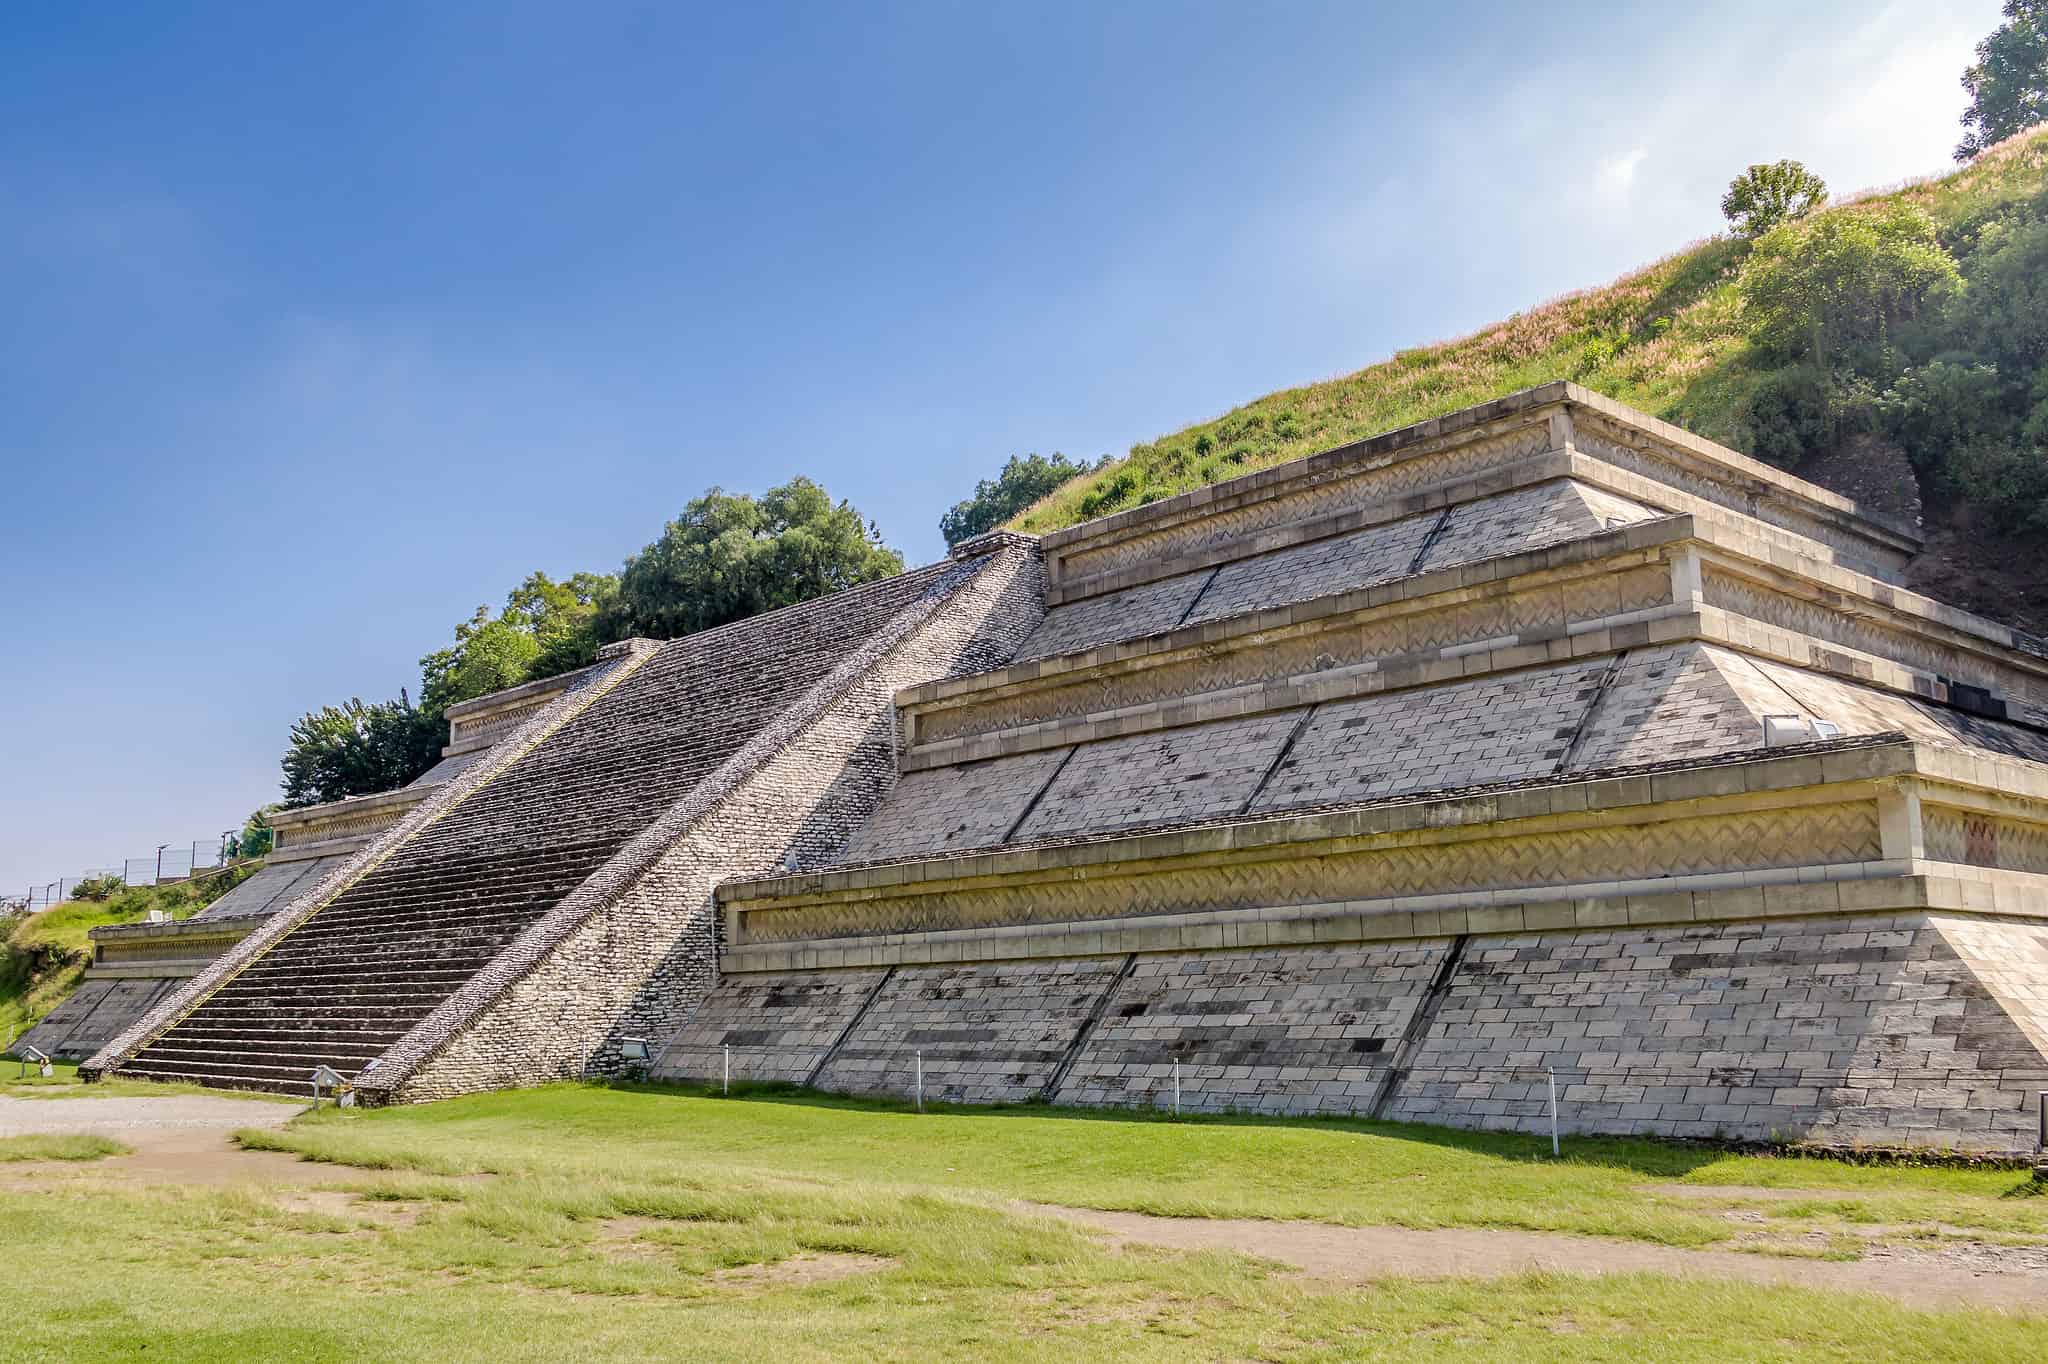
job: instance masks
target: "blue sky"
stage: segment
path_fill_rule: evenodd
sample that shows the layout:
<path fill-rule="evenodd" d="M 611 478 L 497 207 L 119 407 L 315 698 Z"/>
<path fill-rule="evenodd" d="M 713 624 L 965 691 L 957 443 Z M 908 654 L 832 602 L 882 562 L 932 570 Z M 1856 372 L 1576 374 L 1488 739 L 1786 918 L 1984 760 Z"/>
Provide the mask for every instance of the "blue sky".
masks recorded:
<path fill-rule="evenodd" d="M 803 472 L 855 501 L 914 562 L 939 556 L 938 515 L 1014 452 L 1114 453 L 1274 388 L 1343 372 L 1617 274 L 1717 229 L 1719 191 L 1748 162 L 1797 156 L 1843 191 L 1944 169 L 1963 101 L 1956 79 L 1998 3 L 1721 3 L 1710 12 L 1625 4 L 831 6 L 496 4 L 92 7 L 21 2 L 0 9 L 0 572 L 9 606 L 0 659 L 0 894 L 225 830 L 274 793 L 285 731 L 309 707 L 415 683 L 417 658 L 530 571 L 612 570 L 709 484 L 754 491 Z"/>

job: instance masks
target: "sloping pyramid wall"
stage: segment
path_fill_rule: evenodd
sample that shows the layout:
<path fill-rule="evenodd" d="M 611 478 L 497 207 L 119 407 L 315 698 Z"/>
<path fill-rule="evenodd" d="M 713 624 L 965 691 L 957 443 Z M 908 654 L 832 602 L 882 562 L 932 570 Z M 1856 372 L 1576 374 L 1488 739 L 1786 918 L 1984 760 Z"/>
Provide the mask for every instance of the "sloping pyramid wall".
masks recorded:
<path fill-rule="evenodd" d="M 965 1100 L 1157 1104 L 1254 1111 L 1362 1113 L 1473 1126 L 1542 1127 L 1554 1074 L 1566 1129 L 2022 1148 L 2031 1138 L 2030 1093 L 2048 1082 L 2039 1008 L 2048 980 L 2048 651 L 2006 629 L 1908 594 L 1891 582 L 1916 542 L 1823 492 L 1567 385 L 1556 386 L 1046 538 L 1048 615 L 1003 668 L 900 694 L 899 780 L 829 868 L 727 883 L 721 984 L 670 1035 L 655 1070 L 667 1078 L 767 1078 L 865 1092 Z"/>

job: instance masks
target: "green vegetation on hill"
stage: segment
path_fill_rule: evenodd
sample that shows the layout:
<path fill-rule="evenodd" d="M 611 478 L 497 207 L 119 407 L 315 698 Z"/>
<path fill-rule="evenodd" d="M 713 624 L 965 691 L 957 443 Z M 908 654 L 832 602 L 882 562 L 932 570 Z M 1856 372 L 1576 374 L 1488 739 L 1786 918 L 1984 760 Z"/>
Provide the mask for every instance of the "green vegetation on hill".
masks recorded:
<path fill-rule="evenodd" d="M 176 920 L 192 916 L 252 874 L 256 864 L 246 864 L 189 881 L 152 887 L 87 886 L 98 898 L 77 898 L 32 915 L 0 921 L 0 1046 L 5 1046 L 58 1005 L 75 989 L 91 959 L 91 928 L 142 921 L 153 911 L 164 911 Z"/>
<path fill-rule="evenodd" d="M 1456 341 L 1409 351 L 1347 376 L 1262 397 L 1209 421 L 1134 447 L 1127 457 L 1065 484 L 1012 521 L 1017 530 L 1044 532 L 1274 465 L 1557 379 L 1571 379 L 1733 447 L 1795 468 L 1857 434 L 1894 442 L 1911 458 L 1931 507 L 1944 516 L 1974 516 L 2037 547 L 2048 540 L 2048 402 L 2048 309 L 2048 132 L 2037 131 L 1997 146 L 1954 173 L 1814 212 L 1749 239 L 1719 236 L 1602 287 L 1565 297 Z"/>

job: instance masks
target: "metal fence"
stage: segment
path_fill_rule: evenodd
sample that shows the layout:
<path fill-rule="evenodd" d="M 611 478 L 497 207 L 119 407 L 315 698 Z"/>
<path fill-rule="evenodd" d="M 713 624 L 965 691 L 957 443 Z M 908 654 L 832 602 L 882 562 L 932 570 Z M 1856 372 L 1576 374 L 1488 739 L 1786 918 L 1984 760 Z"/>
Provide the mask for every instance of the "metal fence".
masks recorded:
<path fill-rule="evenodd" d="M 235 830 L 212 836 L 194 839 L 187 843 L 167 843 L 142 856 L 124 858 L 120 865 L 86 870 L 30 886 L 25 895 L 0 897 L 0 910 L 11 904 L 33 913 L 71 899 L 79 882 L 109 876 L 117 877 L 126 886 L 146 886 L 179 882 L 226 865 L 228 844 Z"/>

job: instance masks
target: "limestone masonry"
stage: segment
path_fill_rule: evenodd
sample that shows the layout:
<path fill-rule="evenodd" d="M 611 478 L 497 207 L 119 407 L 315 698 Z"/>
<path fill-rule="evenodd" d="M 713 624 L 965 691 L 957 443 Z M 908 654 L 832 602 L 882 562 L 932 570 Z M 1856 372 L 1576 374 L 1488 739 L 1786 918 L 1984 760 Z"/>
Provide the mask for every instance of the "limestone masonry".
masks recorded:
<path fill-rule="evenodd" d="M 1215 1110 L 1361 1114 L 1482 1127 L 1544 1127 L 1553 1075 L 1566 1129 L 2030 1151 L 2034 1092 L 2048 1087 L 2048 648 L 1898 585 L 1919 539 L 1820 489 L 1570 385 L 1556 384 L 1041 538 L 992 534 L 927 569 L 665 644 L 629 640 L 584 673 L 470 703 L 440 768 L 409 790 L 303 813 L 264 872 L 189 924 L 104 931 L 87 1014 L 60 1025 L 99 1048 L 86 1070 L 280 1089 L 332 1064 L 373 1104 L 621 1070 L 645 1042 L 657 1078 L 771 1080 L 868 1093 L 962 1101 L 1160 1104 Z"/>

